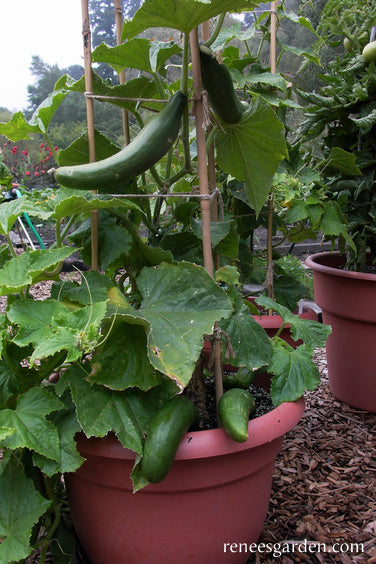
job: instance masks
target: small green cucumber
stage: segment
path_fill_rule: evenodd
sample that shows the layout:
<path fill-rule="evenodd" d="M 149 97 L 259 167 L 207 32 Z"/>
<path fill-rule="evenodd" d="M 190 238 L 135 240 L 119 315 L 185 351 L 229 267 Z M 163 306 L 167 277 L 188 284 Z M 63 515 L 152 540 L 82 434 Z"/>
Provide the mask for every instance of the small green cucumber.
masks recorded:
<path fill-rule="evenodd" d="M 158 162 L 169 150 L 178 135 L 182 115 L 187 102 L 187 97 L 181 90 L 174 94 L 166 105 L 154 119 L 150 120 L 132 141 L 125 147 L 115 154 L 103 160 L 85 164 L 59 167 L 54 172 L 55 178 L 58 183 L 69 188 L 88 190 L 97 190 L 103 192 L 115 191 L 114 187 L 128 181 L 132 178 L 146 171 Z"/>
<path fill-rule="evenodd" d="M 212 52 L 206 46 L 200 46 L 200 53 L 201 72 L 203 87 L 207 90 L 213 110 L 218 117 L 225 122 L 233 124 L 238 122 L 247 108 L 241 102 L 236 94 L 231 76 L 227 68 L 223 63 L 219 63 Z"/>
<path fill-rule="evenodd" d="M 247 389 L 252 383 L 256 375 L 256 371 L 252 371 L 245 367 L 241 367 L 235 372 L 230 373 L 223 376 L 223 385 L 226 390 L 232 388 L 238 388 Z"/>
<path fill-rule="evenodd" d="M 152 420 L 145 440 L 143 456 L 141 465 L 143 474 L 149 482 L 154 483 L 159 482 L 165 478 L 169 471 L 181 439 L 198 418 L 198 412 L 196 406 L 188 399 L 185 396 L 177 395 L 165 402 Z"/>
<path fill-rule="evenodd" d="M 234 440 L 238 442 L 243 442 L 247 440 L 248 436 L 248 426 L 250 414 L 252 413 L 255 408 L 255 401 L 252 395 L 246 390 L 238 388 L 233 388 L 226 391 L 220 399 L 218 407 L 219 416 L 223 427 L 227 434 Z"/>

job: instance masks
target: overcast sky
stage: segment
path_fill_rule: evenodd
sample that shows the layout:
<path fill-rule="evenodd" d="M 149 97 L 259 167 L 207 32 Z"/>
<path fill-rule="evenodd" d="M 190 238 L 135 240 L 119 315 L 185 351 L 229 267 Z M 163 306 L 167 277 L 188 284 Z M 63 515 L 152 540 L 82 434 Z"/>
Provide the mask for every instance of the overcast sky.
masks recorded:
<path fill-rule="evenodd" d="M 29 70 L 32 56 L 38 55 L 49 64 L 56 64 L 61 68 L 76 64 L 83 64 L 81 0 L 0 0 L 0 107 L 5 107 L 12 111 L 23 110 L 27 105 L 27 85 L 35 82 Z"/>

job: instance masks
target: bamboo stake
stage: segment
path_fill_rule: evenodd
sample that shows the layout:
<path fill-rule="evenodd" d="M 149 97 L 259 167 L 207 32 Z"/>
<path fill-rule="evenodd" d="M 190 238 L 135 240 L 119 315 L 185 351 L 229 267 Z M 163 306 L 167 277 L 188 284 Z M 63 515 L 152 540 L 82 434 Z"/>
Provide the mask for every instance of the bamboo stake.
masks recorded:
<path fill-rule="evenodd" d="M 274 207 L 274 198 L 272 193 L 270 193 L 268 201 L 268 220 L 267 243 L 267 275 L 266 280 L 268 295 L 272 300 L 274 297 L 274 275 L 272 251 L 272 231 Z M 270 36 L 270 63 L 271 73 L 276 74 L 276 63 L 277 59 L 276 46 L 277 18 L 277 8 L 278 0 L 277 0 L 271 2 Z M 273 312 L 269 311 L 267 312 L 270 314 Z"/>
<path fill-rule="evenodd" d="M 208 149 L 208 172 L 209 192 L 212 193 L 216 188 L 216 177 L 215 162 L 214 143 L 211 143 Z M 212 202 L 211 209 L 211 221 L 218 221 L 218 198 L 214 197 Z M 210 36 L 210 19 L 202 23 L 202 38 L 204 42 L 208 40 Z M 219 257 L 217 253 L 214 253 L 215 270 L 220 267 L 219 261 Z"/>
<path fill-rule="evenodd" d="M 190 33 L 190 39 L 192 62 L 194 94 L 196 98 L 195 107 L 196 127 L 198 170 L 199 176 L 200 194 L 205 195 L 209 195 L 209 188 L 208 167 L 206 155 L 206 142 L 204 126 L 204 114 L 202 94 L 201 71 L 198 37 L 198 30 L 197 28 Z M 211 204 L 210 199 L 201 199 L 202 230 L 203 240 L 204 265 L 210 276 L 214 277 L 214 270 L 210 227 L 211 217 Z M 214 371 L 218 425 L 220 425 L 220 419 L 218 413 L 218 405 L 220 397 L 223 395 L 223 384 L 220 340 L 218 337 L 218 327 L 216 322 L 214 329 L 215 337 L 214 345 Z"/>
<path fill-rule="evenodd" d="M 122 43 L 121 36 L 123 21 L 122 13 L 121 0 L 114 0 L 115 21 L 116 29 L 116 33 L 117 45 L 120 45 Z M 122 115 L 123 129 L 125 141 L 124 143 L 125 145 L 129 144 L 130 140 L 129 127 L 129 118 L 127 109 L 122 109 Z M 119 74 L 119 80 L 120 84 L 124 84 L 126 81 L 126 74 L 125 69 L 122 69 Z"/>
<path fill-rule="evenodd" d="M 198 31 L 196 27 L 190 34 L 190 40 L 192 61 L 194 93 L 195 99 L 195 110 L 196 126 L 198 169 L 200 194 L 208 196 L 209 192 L 206 151 L 206 146 L 205 131 L 203 127 L 204 119 L 204 115 L 202 95 L 201 74 L 198 37 Z M 210 199 L 200 199 L 201 207 L 202 221 L 204 265 L 208 273 L 213 277 L 213 264 L 210 225 Z"/>
<path fill-rule="evenodd" d="M 276 73 L 276 63 L 277 59 L 276 52 L 276 41 L 277 19 L 277 10 L 278 0 L 271 1 L 271 11 L 270 30 L 270 34 L 271 38 L 270 43 L 270 61 L 271 73 Z"/>
<path fill-rule="evenodd" d="M 91 56 L 91 33 L 89 19 L 89 13 L 88 0 L 81 0 L 82 16 L 82 24 L 83 46 L 84 54 L 85 88 L 86 92 L 92 93 L 92 79 Z M 86 105 L 89 155 L 89 162 L 95 162 L 95 143 L 94 120 L 94 102 L 92 98 L 86 96 Z M 98 214 L 97 210 L 91 210 L 91 266 L 93 270 L 98 270 Z"/>

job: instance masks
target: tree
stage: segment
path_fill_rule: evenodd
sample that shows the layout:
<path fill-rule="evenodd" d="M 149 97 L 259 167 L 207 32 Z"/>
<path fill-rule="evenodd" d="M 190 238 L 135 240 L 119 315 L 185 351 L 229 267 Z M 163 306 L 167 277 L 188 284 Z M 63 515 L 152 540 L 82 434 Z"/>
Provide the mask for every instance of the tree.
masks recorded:
<path fill-rule="evenodd" d="M 31 74 L 36 78 L 36 83 L 27 86 L 28 98 L 28 110 L 31 112 L 36 109 L 43 100 L 48 96 L 51 91 L 53 91 L 54 85 L 62 73 L 57 65 L 50 65 L 41 59 L 41 57 L 37 55 L 33 55 L 30 67 Z"/>
<path fill-rule="evenodd" d="M 132 19 L 136 11 L 140 8 L 143 3 L 143 0 L 123 0 L 123 15 L 124 19 Z"/>

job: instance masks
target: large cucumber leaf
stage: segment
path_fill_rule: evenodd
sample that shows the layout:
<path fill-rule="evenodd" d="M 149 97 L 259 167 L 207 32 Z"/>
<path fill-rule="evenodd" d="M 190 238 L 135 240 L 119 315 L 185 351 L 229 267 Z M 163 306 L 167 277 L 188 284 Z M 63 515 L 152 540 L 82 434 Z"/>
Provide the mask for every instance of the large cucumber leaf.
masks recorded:
<path fill-rule="evenodd" d="M 225 332 L 229 339 L 233 350 L 235 354 L 235 358 L 229 358 L 226 360 L 235 366 L 245 366 L 251 370 L 267 365 L 270 361 L 272 349 L 270 341 L 264 329 L 254 319 L 250 313 L 248 308 L 243 302 L 242 296 L 235 287 L 229 288 L 229 294 L 235 306 L 235 312 L 229 319 L 220 321 L 219 326 Z"/>
<path fill-rule="evenodd" d="M 60 262 L 64 260 L 75 252 L 75 249 L 70 247 L 63 247 L 61 248 L 39 249 L 34 251 L 26 252 L 7 262 L 0 271 L 0 295 L 4 295 L 19 292 L 26 287 L 39 281 L 45 278 L 46 271 L 51 271 Z"/>
<path fill-rule="evenodd" d="M 3 440 L 1 446 L 14 449 L 26 447 L 46 457 L 55 461 L 60 461 L 59 437 L 55 426 L 46 417 L 53 412 L 64 408 L 64 404 L 53 393 L 42 388 L 35 387 L 29 389 L 26 393 L 19 398 L 15 409 L 3 409 L 0 413 L 0 426 L 10 427 L 15 430 L 14 432 Z"/>
<path fill-rule="evenodd" d="M 156 268 L 144 268 L 137 280 L 137 284 L 143 298 L 139 312 L 151 324 L 148 338 L 149 358 L 154 367 L 171 378 L 181 387 L 186 386 L 191 378 L 195 364 L 200 354 L 203 343 L 203 334 L 212 332 L 215 321 L 231 316 L 233 308 L 228 297 L 203 268 L 193 264 L 183 262 L 176 265 L 170 264 L 163 264 Z"/>
<path fill-rule="evenodd" d="M 239 12 L 247 10 L 251 10 L 261 3 L 256 0 L 146 0 L 136 13 L 132 20 L 123 24 L 122 39 L 129 39 L 139 34 L 143 31 L 151 27 L 166 27 L 179 30 L 184 33 L 188 33 L 204 21 L 223 13 L 232 11 Z"/>
<path fill-rule="evenodd" d="M 32 343 L 34 350 L 30 358 L 31 362 L 51 356 L 60 351 L 67 351 L 67 361 L 74 361 L 81 357 L 83 353 L 91 352 L 92 348 L 97 342 L 99 338 L 98 328 L 106 313 L 107 301 L 97 303 L 72 311 L 56 300 L 24 300 L 13 303 L 8 312 L 8 316 L 11 322 L 21 327 L 13 339 L 13 342 L 22 347 Z"/>
<path fill-rule="evenodd" d="M 92 52 L 93 62 L 109 63 L 118 73 L 125 68 L 134 68 L 145 72 L 152 73 L 158 72 L 161 68 L 163 69 L 166 61 L 172 56 L 181 53 L 181 49 L 177 44 L 172 41 L 151 41 L 145 38 L 136 38 L 115 47 L 110 47 L 104 43 L 101 44 Z"/>
<path fill-rule="evenodd" d="M 111 390 L 105 386 L 89 383 L 87 378 L 90 367 L 86 368 L 85 365 L 76 365 L 70 367 L 64 374 L 57 385 L 57 392 L 62 395 L 66 388 L 70 388 L 73 401 L 76 407 L 77 419 L 87 437 L 103 437 L 113 430 L 124 447 L 132 450 L 137 453 L 142 453 L 143 443 L 143 437 L 152 418 L 165 400 L 175 393 L 177 389 L 173 383 L 167 379 L 162 384 L 150 390 L 146 393 L 136 389 L 130 389 L 121 391 Z"/>
<path fill-rule="evenodd" d="M 68 93 L 68 90 L 55 90 L 40 104 L 33 114 L 29 122 L 26 121 L 21 111 L 14 113 L 9 121 L 5 123 L 0 123 L 0 134 L 4 135 L 9 139 L 15 142 L 24 139 L 30 139 L 30 133 L 36 133 L 45 134 L 50 123 L 57 109 Z"/>
<path fill-rule="evenodd" d="M 48 509 L 51 502 L 43 497 L 35 488 L 32 479 L 26 477 L 17 458 L 13 457 L 2 461 L 0 468 L 0 537 L 2 541 L 0 545 L 0 562 L 5 563 L 24 560 L 31 552 L 30 539 L 33 527 L 38 520 Z"/>
<path fill-rule="evenodd" d="M 282 318 L 284 322 L 290 326 L 292 337 L 295 341 L 301 340 L 309 346 L 313 348 L 316 347 L 324 347 L 327 338 L 331 332 L 331 327 L 318 322 L 318 321 L 304 319 L 293 313 L 286 307 L 277 303 L 266 296 L 263 295 L 256 299 L 257 304 L 266 309 L 270 308 L 277 312 Z"/>
<path fill-rule="evenodd" d="M 240 121 L 235 124 L 222 124 L 224 130 L 218 130 L 215 139 L 218 163 L 222 170 L 230 174 L 239 181 L 244 181 L 248 202 L 258 214 L 265 203 L 271 188 L 274 175 L 282 159 L 287 156 L 287 150 L 285 142 L 283 125 L 278 119 L 275 113 L 269 105 L 260 98 L 256 98 L 249 110 L 244 113 Z"/>
<path fill-rule="evenodd" d="M 313 349 L 307 345 L 301 345 L 294 349 L 281 339 L 277 337 L 273 339 L 273 352 L 272 361 L 267 370 L 274 374 L 271 385 L 271 396 L 274 405 L 278 405 L 285 401 L 293 401 L 301 397 L 306 390 L 314 390 L 320 382 L 320 377 L 318 369 L 315 365 L 312 360 Z"/>

